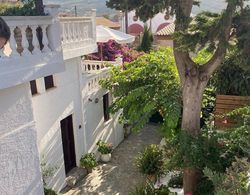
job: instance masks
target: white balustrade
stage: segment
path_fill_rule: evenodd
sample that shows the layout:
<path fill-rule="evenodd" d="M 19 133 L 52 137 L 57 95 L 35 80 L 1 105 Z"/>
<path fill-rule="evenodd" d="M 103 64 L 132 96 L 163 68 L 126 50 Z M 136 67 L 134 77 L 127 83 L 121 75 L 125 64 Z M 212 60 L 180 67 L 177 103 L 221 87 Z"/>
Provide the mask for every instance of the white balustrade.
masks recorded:
<path fill-rule="evenodd" d="M 82 73 L 88 73 L 86 74 L 97 73 L 101 73 L 99 72 L 108 69 L 112 66 L 118 66 L 122 67 L 122 64 L 123 62 L 121 57 L 117 57 L 115 61 L 100 61 L 90 60 L 86 60 L 82 59 L 81 67 L 82 71 Z"/>
<path fill-rule="evenodd" d="M 41 25 L 42 33 L 43 34 L 42 37 L 43 43 L 43 47 L 42 51 L 43 53 L 50 52 L 51 51 L 49 47 L 49 43 L 47 35 L 47 31 L 48 25 Z"/>
<path fill-rule="evenodd" d="M 10 28 L 11 34 L 9 42 L 0 51 L 0 78 L 2 82 L 0 82 L 0 89 L 6 88 L 30 81 L 39 78 L 64 71 L 64 65 L 63 56 L 61 48 L 60 31 L 60 25 L 57 16 L 4 16 L 3 18 Z"/>
<path fill-rule="evenodd" d="M 89 94 L 90 94 L 95 91 L 97 91 L 102 87 L 99 84 L 100 80 L 102 80 L 108 77 L 109 77 L 109 70 L 106 69 L 106 70 L 97 75 L 92 76 L 87 78 L 87 90 Z"/>
<path fill-rule="evenodd" d="M 7 46 L 5 50 L 9 50 L 4 54 L 9 53 L 11 54 L 6 56 L 9 58 L 14 58 L 19 56 L 23 57 L 27 57 L 30 55 L 34 55 L 41 54 L 41 47 L 42 49 L 43 47 L 42 52 L 51 52 L 51 49 L 49 47 L 49 38 L 47 34 L 48 29 L 52 23 L 52 17 L 48 16 L 5 16 L 7 17 L 3 17 L 3 18 L 7 23 L 10 27 L 11 35 L 9 42 L 9 49 Z M 41 33 L 36 33 L 39 32 Z"/>
<path fill-rule="evenodd" d="M 64 59 L 68 59 L 76 57 L 78 57 L 91 53 L 95 52 L 97 50 L 96 39 L 96 31 L 92 29 L 96 29 L 95 22 L 95 11 L 92 11 L 90 16 L 78 17 L 60 17 L 59 19 L 61 26 L 62 34 L 61 36 Z"/>

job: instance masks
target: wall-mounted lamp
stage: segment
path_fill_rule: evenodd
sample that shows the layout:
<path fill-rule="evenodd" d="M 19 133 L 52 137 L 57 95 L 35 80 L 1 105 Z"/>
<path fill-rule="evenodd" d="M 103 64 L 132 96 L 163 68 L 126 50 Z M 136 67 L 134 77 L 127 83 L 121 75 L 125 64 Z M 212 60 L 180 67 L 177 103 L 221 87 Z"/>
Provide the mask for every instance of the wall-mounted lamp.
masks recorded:
<path fill-rule="evenodd" d="M 95 98 L 95 101 L 93 102 L 98 103 L 99 102 L 99 98 Z"/>
<path fill-rule="evenodd" d="M 98 103 L 99 102 L 99 98 L 95 98 L 94 103 Z M 93 99 L 89 98 L 88 100 L 89 102 L 93 102 Z"/>

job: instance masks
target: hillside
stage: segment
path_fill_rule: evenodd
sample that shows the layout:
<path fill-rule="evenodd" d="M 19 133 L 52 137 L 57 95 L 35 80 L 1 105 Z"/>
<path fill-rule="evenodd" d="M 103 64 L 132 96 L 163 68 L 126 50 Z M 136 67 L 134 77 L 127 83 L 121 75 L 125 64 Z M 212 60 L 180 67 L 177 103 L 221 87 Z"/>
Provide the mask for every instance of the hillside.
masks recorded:
<path fill-rule="evenodd" d="M 116 12 L 114 11 L 116 10 L 112 10 L 106 7 L 106 3 L 105 5 L 106 0 L 44 0 L 44 4 L 60 4 L 61 6 L 61 10 L 65 11 L 66 12 L 74 12 L 74 6 L 77 6 L 77 11 L 79 15 L 83 15 L 86 10 L 95 9 L 97 9 L 97 15 L 111 14 Z"/>
<path fill-rule="evenodd" d="M 79 13 L 79 15 L 81 15 L 87 10 L 93 9 L 97 9 L 97 14 L 100 15 L 108 14 L 112 14 L 116 12 L 115 10 L 112 10 L 106 7 L 106 3 L 105 5 L 106 0 L 44 0 L 45 5 L 47 3 L 60 4 L 62 10 L 69 12 L 69 11 L 73 12 L 74 10 L 74 6 L 77 6 L 77 9 Z M 201 11 L 205 11 L 220 12 L 224 7 L 225 9 L 225 0 L 201 0 L 201 4 L 199 8 L 198 7 L 194 7 L 193 9 L 193 13 L 196 14 L 200 12 Z"/>

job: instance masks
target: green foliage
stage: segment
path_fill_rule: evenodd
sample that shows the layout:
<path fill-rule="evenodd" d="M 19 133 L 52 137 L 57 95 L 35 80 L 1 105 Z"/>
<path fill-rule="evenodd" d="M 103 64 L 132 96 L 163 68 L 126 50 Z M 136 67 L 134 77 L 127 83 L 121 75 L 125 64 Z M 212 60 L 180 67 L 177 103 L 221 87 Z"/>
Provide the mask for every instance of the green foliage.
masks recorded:
<path fill-rule="evenodd" d="M 97 163 L 95 155 L 93 153 L 89 153 L 84 155 L 83 155 L 80 160 L 80 166 L 83 167 L 88 168 L 86 169 L 90 168 L 93 168 L 97 166 Z"/>
<path fill-rule="evenodd" d="M 145 184 L 141 184 L 135 187 L 134 191 L 131 193 L 129 194 L 134 195 L 172 195 L 174 194 L 170 192 L 167 186 L 162 185 L 157 189 L 154 188 L 154 184 L 147 182 Z"/>
<path fill-rule="evenodd" d="M 113 148 L 112 144 L 110 143 L 106 143 L 100 140 L 97 142 L 98 150 L 101 154 L 108 154 L 112 152 Z"/>
<path fill-rule="evenodd" d="M 243 66 L 244 62 L 242 60 L 242 56 L 240 56 L 239 51 L 235 48 L 232 49 L 234 50 L 230 52 L 221 66 L 217 71 L 213 77 L 212 79 L 212 83 L 216 88 L 216 90 L 217 94 L 232 95 L 246 96 L 250 96 L 250 69 L 247 69 L 247 65 Z"/>
<path fill-rule="evenodd" d="M 223 170 L 222 162 L 225 160 L 221 156 L 220 149 L 218 146 L 218 138 L 215 134 L 208 135 L 205 133 L 197 137 L 193 137 L 186 132 L 182 131 L 173 139 L 167 139 L 167 144 L 165 150 L 167 156 L 171 156 L 167 163 L 167 170 L 179 170 L 185 167 L 194 167 L 202 170 L 204 166 L 210 167 L 216 170 Z"/>
<path fill-rule="evenodd" d="M 173 173 L 175 174 L 171 175 L 171 179 L 169 180 L 168 187 L 177 188 L 182 188 L 183 186 L 183 173 L 181 172 L 179 173 Z"/>
<path fill-rule="evenodd" d="M 203 176 L 199 181 L 197 186 L 196 193 L 198 195 L 214 195 L 214 186 L 212 181 L 207 177 Z"/>
<path fill-rule="evenodd" d="M 101 81 L 102 87 L 111 90 L 115 98 L 110 108 L 111 112 L 115 113 L 121 109 L 123 109 L 123 114 L 120 119 L 120 122 L 131 124 L 134 130 L 140 130 L 148 121 L 151 116 L 157 111 L 162 115 L 164 121 L 162 127 L 163 131 L 171 134 L 172 130 L 175 129 L 178 123 L 181 108 L 180 85 L 173 55 L 173 51 L 169 48 L 162 49 L 158 51 L 154 51 L 149 54 L 146 54 L 138 58 L 131 63 L 125 65 L 125 70 L 121 70 L 120 67 L 113 67 L 111 71 L 110 77 L 105 80 Z"/>
<path fill-rule="evenodd" d="M 212 180 L 215 190 L 215 195 L 246 195 L 250 193 L 250 187 L 248 183 L 250 178 L 248 174 L 249 174 L 250 168 L 250 164 L 247 159 L 240 159 L 236 158 L 236 161 L 231 164 L 233 165 L 229 167 L 226 171 L 227 172 L 222 174 L 213 171 L 207 168 L 205 168 L 203 172 L 210 180 Z"/>
<path fill-rule="evenodd" d="M 35 7 L 35 0 L 22 0 L 22 3 L 14 4 L 15 5 L 5 3 L 0 5 L 0 16 L 33 16 L 38 15 L 38 14 Z"/>
<path fill-rule="evenodd" d="M 153 144 L 146 147 L 143 152 L 139 153 L 138 157 L 136 159 L 136 163 L 141 173 L 148 175 L 159 175 L 163 173 L 163 167 L 164 163 L 163 156 L 163 151 L 158 147 L 160 146 L 156 145 Z"/>
<path fill-rule="evenodd" d="M 41 165 L 40 163 L 42 176 L 43 182 L 43 184 L 46 188 L 47 184 L 47 180 L 53 176 L 58 169 L 60 167 L 54 166 L 49 166 L 45 160 L 45 159 L 44 155 L 41 160 Z"/>
<path fill-rule="evenodd" d="M 57 195 L 57 194 L 54 190 L 46 188 L 44 188 L 44 191 L 45 195 Z"/>
<path fill-rule="evenodd" d="M 144 27 L 144 31 L 141 44 L 138 49 L 139 51 L 143 51 L 147 53 L 151 51 L 150 50 L 152 49 L 153 40 L 153 36 L 152 33 L 151 33 L 149 28 L 145 25 Z"/>

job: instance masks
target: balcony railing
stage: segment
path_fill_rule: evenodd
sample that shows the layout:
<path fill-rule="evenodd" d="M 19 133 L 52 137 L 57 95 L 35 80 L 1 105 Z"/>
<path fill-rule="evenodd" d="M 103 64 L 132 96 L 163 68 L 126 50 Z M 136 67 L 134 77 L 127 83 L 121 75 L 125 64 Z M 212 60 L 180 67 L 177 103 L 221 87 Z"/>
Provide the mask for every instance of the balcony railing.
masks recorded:
<path fill-rule="evenodd" d="M 62 45 L 63 49 L 64 59 L 68 59 L 81 56 L 92 53 L 96 52 L 97 48 L 96 39 L 96 25 L 95 23 L 96 13 L 93 9 L 90 16 L 82 17 L 61 17 L 59 18 L 61 26 L 62 32 Z"/>
<path fill-rule="evenodd" d="M 86 73 L 90 74 L 101 73 L 99 72 L 108 69 L 112 66 L 118 66 L 122 67 L 122 58 L 118 57 L 115 61 L 100 61 L 88 60 L 84 60 L 83 58 L 81 65 L 82 73 Z"/>
<path fill-rule="evenodd" d="M 11 31 L 11 35 L 9 43 L 1 50 L 0 55 L 0 89 L 12 86 L 55 73 L 60 72 L 64 69 L 63 62 L 60 39 L 58 36 L 60 30 L 54 26 L 53 17 L 49 16 L 9 16 L 3 18 L 9 26 Z"/>
<path fill-rule="evenodd" d="M 84 82 L 87 86 L 86 87 L 88 95 L 97 91 L 101 88 L 99 84 L 99 81 L 108 77 L 109 77 L 110 72 L 110 68 L 113 66 L 119 66 L 122 68 L 123 61 L 121 57 L 117 57 L 115 61 L 102 61 L 86 60 L 82 59 L 81 67 L 82 71 L 82 75 Z"/>

